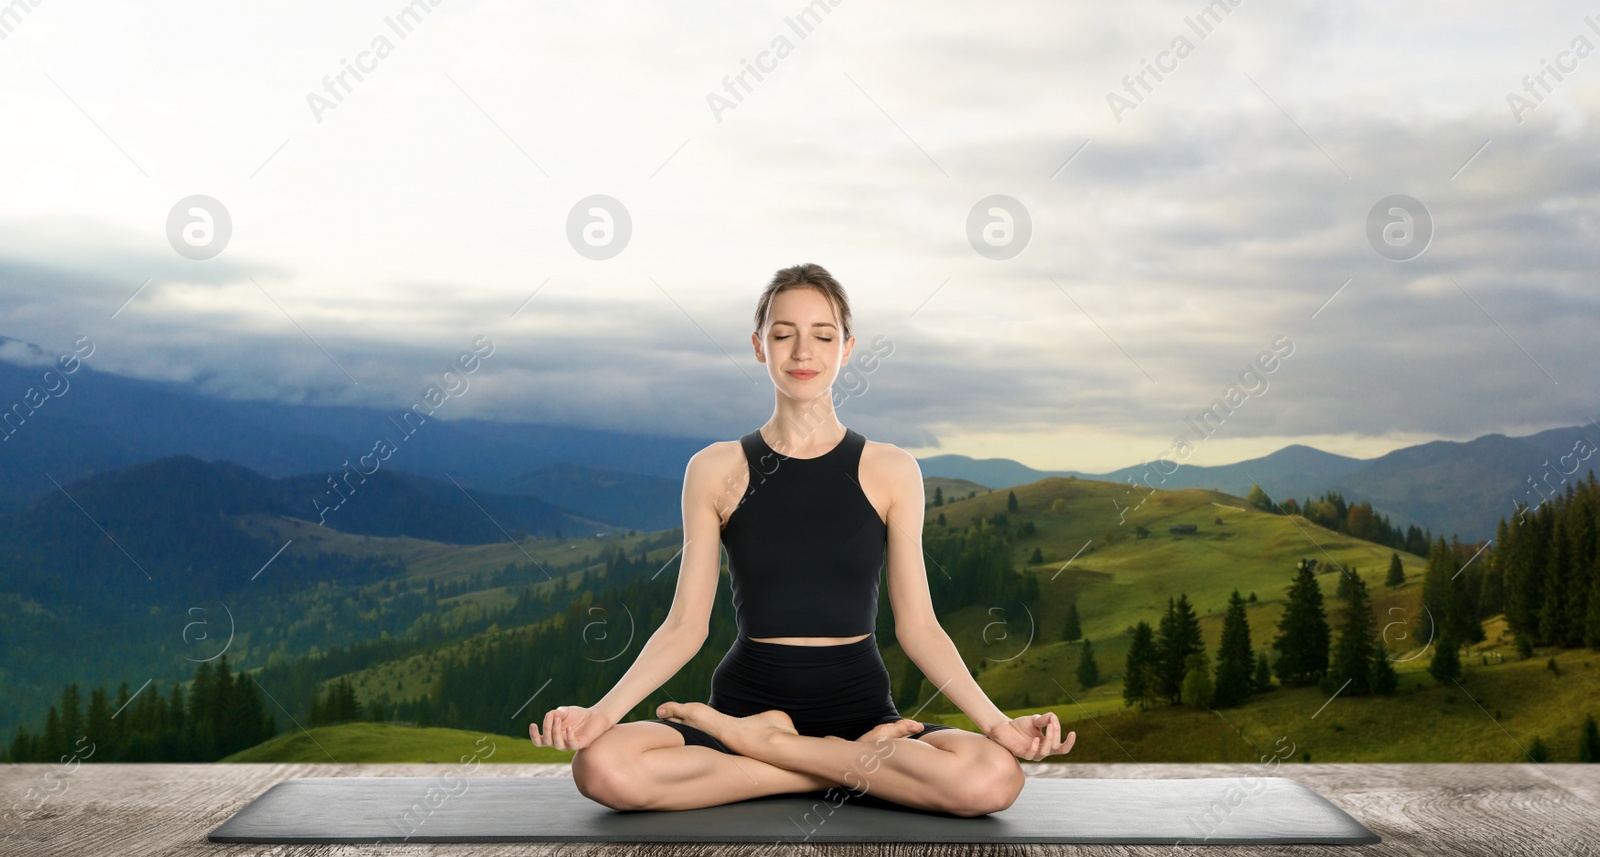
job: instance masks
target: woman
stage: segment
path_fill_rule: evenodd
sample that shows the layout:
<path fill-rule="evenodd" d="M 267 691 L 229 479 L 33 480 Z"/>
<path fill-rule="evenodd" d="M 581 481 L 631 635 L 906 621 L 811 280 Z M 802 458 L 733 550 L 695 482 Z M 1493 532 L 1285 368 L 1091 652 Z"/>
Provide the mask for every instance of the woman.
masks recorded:
<path fill-rule="evenodd" d="M 689 460 L 683 492 L 684 544 L 675 598 L 668 616 L 615 687 L 591 708 L 560 705 L 529 727 L 534 744 L 575 751 L 572 774 L 581 793 L 613 809 L 684 809 L 718 805 L 771 794 L 811 792 L 842 786 L 908 806 L 969 817 L 1011 806 L 1025 779 L 1018 759 L 1036 760 L 1071 750 L 1075 732 L 1063 739 L 1054 713 L 1010 719 L 985 696 L 934 615 L 922 560 L 924 491 L 915 458 L 890 444 L 871 442 L 837 422 L 830 388 L 854 347 L 849 306 L 841 286 L 821 265 L 805 264 L 779 270 L 759 299 L 751 342 L 775 386 L 775 415 L 766 425 L 735 442 L 714 443 Z M 678 671 L 704 645 L 721 565 L 719 541 L 727 545 L 740 635 L 713 674 L 709 704 L 665 702 L 654 719 L 620 724 L 619 718 Z M 927 678 L 981 727 L 983 734 L 902 718 L 890 699 L 890 681 L 873 632 L 885 546 L 888 584 L 899 644 Z"/>

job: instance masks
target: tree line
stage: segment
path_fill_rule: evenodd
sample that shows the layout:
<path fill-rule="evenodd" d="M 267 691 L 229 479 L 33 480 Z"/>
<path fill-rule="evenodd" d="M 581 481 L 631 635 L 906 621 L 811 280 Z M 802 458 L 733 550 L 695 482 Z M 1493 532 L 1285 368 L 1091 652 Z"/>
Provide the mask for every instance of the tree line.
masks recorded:
<path fill-rule="evenodd" d="M 1302 502 L 1291 497 L 1278 504 L 1257 484 L 1252 484 L 1246 498 L 1247 503 L 1258 510 L 1278 515 L 1297 515 L 1330 530 L 1420 556 L 1428 555 L 1433 537 L 1428 529 L 1410 525 L 1404 531 L 1390 523 L 1388 516 L 1377 514 L 1369 501 L 1350 505 L 1340 492 L 1328 491 L 1315 501 L 1308 497 Z"/>
<path fill-rule="evenodd" d="M 113 698 L 101 687 L 93 688 L 86 703 L 76 682 L 64 686 L 58 703 L 50 705 L 42 731 L 32 732 L 19 725 L 4 756 L 6 762 L 52 762 L 86 747 L 93 762 L 211 762 L 266 740 L 277 732 L 276 719 L 268 710 L 259 688 L 244 672 L 234 673 L 224 653 L 213 667 L 212 661 L 201 662 L 187 686 L 176 682 L 165 692 L 154 682 L 132 694 L 127 682 L 122 682 Z"/>
<path fill-rule="evenodd" d="M 1345 603 L 1336 643 L 1327 618 L 1313 560 L 1301 560 L 1287 591 L 1287 604 L 1270 647 L 1278 653 L 1275 661 L 1270 661 L 1266 651 L 1255 651 L 1246 614 L 1248 601 L 1235 589 L 1227 605 L 1214 666 L 1203 644 L 1198 617 L 1185 592 L 1170 598 L 1156 629 L 1143 619 L 1134 627 L 1125 666 L 1123 696 L 1126 705 L 1146 709 L 1160 702 L 1208 708 L 1233 707 L 1270 688 L 1274 674 L 1284 687 L 1318 684 L 1325 690 L 1357 695 L 1393 693 L 1399 683 L 1386 649 L 1378 634 L 1365 582 L 1352 569 L 1342 570 L 1341 596 Z"/>

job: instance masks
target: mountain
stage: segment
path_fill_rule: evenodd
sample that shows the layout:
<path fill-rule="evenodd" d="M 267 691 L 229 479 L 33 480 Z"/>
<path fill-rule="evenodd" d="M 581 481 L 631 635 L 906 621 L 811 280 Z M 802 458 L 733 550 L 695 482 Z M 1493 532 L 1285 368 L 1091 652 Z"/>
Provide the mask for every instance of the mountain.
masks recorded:
<path fill-rule="evenodd" d="M 486 493 L 409 474 L 380 470 L 361 482 L 342 483 L 342 505 L 320 475 L 271 479 L 239 465 L 182 455 L 146 462 L 62 484 L 56 491 L 0 518 L 0 558 L 7 570 L 5 590 L 47 603 L 90 603 L 108 596 L 131 604 L 178 594 L 219 598 L 240 587 L 282 545 L 255 537 L 240 519 L 257 513 L 319 522 L 311 498 L 332 498 L 325 525 L 347 534 L 412 538 L 467 545 L 509 542 L 508 534 L 524 533 L 538 537 L 585 535 L 616 529 L 529 497 Z M 341 581 L 343 566 L 325 562 L 284 561 L 273 574 L 274 583 Z"/>
<path fill-rule="evenodd" d="M 1342 494 L 1349 503 L 1368 502 L 1398 528 L 1415 524 L 1441 535 L 1456 534 L 1469 543 L 1493 537 L 1499 520 L 1515 515 L 1515 501 L 1535 506 L 1600 464 L 1592 455 L 1600 446 L 1600 427 L 1589 425 L 1551 429 L 1519 438 L 1493 433 L 1466 442 L 1436 441 L 1399 449 L 1372 459 L 1356 459 L 1295 443 L 1258 458 L 1226 465 L 1204 466 L 1156 461 L 1096 475 L 1077 471 L 1039 471 L 1007 459 L 975 459 L 954 454 L 920 459 L 924 476 L 966 479 L 1001 490 L 1061 475 L 1136 485 L 1147 494 L 1150 486 L 1159 489 L 1202 488 L 1245 497 L 1255 482 L 1274 500 L 1317 498 L 1330 490 Z"/>
<path fill-rule="evenodd" d="M 561 474 L 538 476 L 549 467 L 583 467 L 583 490 L 564 489 L 575 513 L 626 528 L 651 529 L 666 525 L 659 498 L 671 494 L 670 514 L 678 517 L 676 491 L 688 459 L 709 441 L 629 434 L 582 428 L 450 418 L 448 400 L 438 415 L 421 420 L 409 411 L 228 400 L 211 397 L 186 384 L 129 378 L 95 370 L 91 353 L 74 373 L 46 375 L 52 360 L 37 346 L 0 336 L 0 475 L 0 510 L 13 509 L 57 491 L 54 484 L 169 456 L 188 455 L 202 460 L 233 462 L 268 477 L 315 474 L 319 482 L 342 473 L 348 460 L 354 466 L 381 441 L 393 446 L 378 472 L 401 471 L 428 477 L 454 490 L 450 478 L 476 490 L 508 494 L 523 493 L 529 485 L 558 486 Z"/>
<path fill-rule="evenodd" d="M 0 512 L 52 494 L 61 483 L 173 455 L 232 462 L 268 477 L 300 477 L 288 487 L 297 517 L 316 518 L 311 501 L 327 492 L 326 483 L 383 441 L 394 447 L 376 475 L 369 476 L 368 503 L 348 503 L 333 515 L 357 519 L 344 525 L 375 534 L 427 533 L 493 540 L 484 523 L 456 508 L 430 530 L 429 517 L 405 497 L 420 490 L 436 501 L 460 486 L 503 496 L 497 502 L 531 531 L 553 532 L 555 512 L 508 498 L 533 497 L 574 517 L 647 532 L 679 526 L 681 482 L 686 460 L 711 441 L 621 433 L 572 427 L 448 418 L 448 401 L 437 415 L 403 431 L 401 421 L 408 411 L 225 400 L 204 395 L 191 385 L 133 379 L 98 371 L 86 360 L 59 396 L 32 394 L 38 411 L 29 406 L 27 391 L 40 389 L 50 358 L 36 346 L 0 336 L 0 460 Z M 1276 500 L 1314 498 L 1335 490 L 1352 503 L 1367 502 L 1397 526 L 1412 525 L 1474 541 L 1492 537 L 1499 519 L 1513 515 L 1515 501 L 1535 505 L 1570 478 L 1581 478 L 1600 437 L 1600 427 L 1591 423 L 1514 437 L 1494 433 L 1466 442 L 1434 441 L 1363 460 L 1293 444 L 1252 460 L 1215 466 L 1152 461 L 1099 474 L 1070 470 L 1038 470 L 1009 459 L 943 455 L 920 459 L 924 476 L 1004 489 L 1053 477 L 1071 476 L 1164 489 L 1203 488 L 1244 497 L 1255 482 Z M 413 474 L 433 480 L 425 491 L 399 474 Z"/>

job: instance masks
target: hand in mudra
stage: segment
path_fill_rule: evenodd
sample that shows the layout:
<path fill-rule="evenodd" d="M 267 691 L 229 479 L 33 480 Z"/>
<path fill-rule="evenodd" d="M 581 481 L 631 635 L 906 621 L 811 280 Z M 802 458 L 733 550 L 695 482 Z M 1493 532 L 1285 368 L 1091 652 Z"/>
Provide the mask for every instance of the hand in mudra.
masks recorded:
<path fill-rule="evenodd" d="M 1075 742 L 1075 732 L 1069 733 L 1063 742 L 1061 735 L 1061 724 L 1054 711 L 1041 714 L 1026 715 L 1002 722 L 987 733 L 989 737 L 1002 745 L 1015 756 L 1021 759 L 1036 761 L 1052 755 L 1068 753 Z"/>
<path fill-rule="evenodd" d="M 581 706 L 568 705 L 558 707 L 545 714 L 542 732 L 539 723 L 531 723 L 529 729 L 531 739 L 536 746 L 549 746 L 559 750 L 574 751 L 586 747 L 615 724 L 593 709 Z"/>

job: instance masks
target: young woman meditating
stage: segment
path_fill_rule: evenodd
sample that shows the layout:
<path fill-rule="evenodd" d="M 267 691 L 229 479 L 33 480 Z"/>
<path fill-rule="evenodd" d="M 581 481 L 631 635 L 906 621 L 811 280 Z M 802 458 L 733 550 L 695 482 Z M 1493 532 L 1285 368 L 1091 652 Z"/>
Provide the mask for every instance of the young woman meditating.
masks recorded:
<path fill-rule="evenodd" d="M 1018 759 L 1036 760 L 1071 750 L 1076 732 L 1064 738 L 1055 714 L 1009 718 L 982 692 L 933 612 L 921 547 L 925 498 L 920 468 L 911 455 L 890 444 L 869 441 L 837 420 L 831 388 L 854 348 L 849 305 L 842 287 L 821 265 L 805 264 L 779 270 L 759 299 L 751 345 L 775 386 L 775 413 L 767 424 L 735 441 L 715 443 L 690 458 L 682 498 L 685 540 L 674 602 L 666 619 L 616 686 L 592 707 L 560 705 L 529 726 L 534 744 L 574 751 L 573 775 L 581 794 L 618 810 L 699 808 L 773 794 L 815 792 L 841 786 L 911 807 L 969 817 L 1010 807 L 1025 781 Z M 874 636 L 879 575 L 885 552 L 896 639 L 923 674 L 981 728 L 983 734 L 902 718 L 890 698 L 891 681 Z M 708 702 L 663 703 L 656 719 L 619 723 L 620 717 L 675 674 L 705 643 L 719 575 L 720 543 L 726 545 L 739 635 L 713 674 Z"/>

